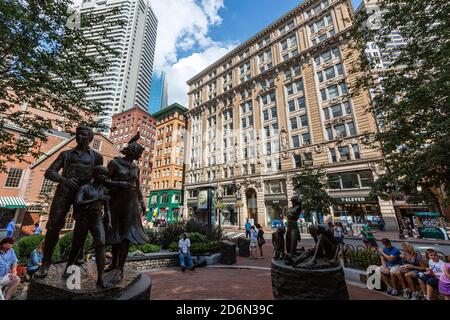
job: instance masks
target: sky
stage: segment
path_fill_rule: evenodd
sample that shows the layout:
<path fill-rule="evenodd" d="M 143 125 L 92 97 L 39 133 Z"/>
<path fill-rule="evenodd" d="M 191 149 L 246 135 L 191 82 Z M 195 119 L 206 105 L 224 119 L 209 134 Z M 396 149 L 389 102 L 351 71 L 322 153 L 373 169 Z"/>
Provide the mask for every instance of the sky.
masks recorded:
<path fill-rule="evenodd" d="M 186 81 L 223 56 L 228 52 L 260 31 L 293 8 L 300 4 L 304 0 L 149 0 L 150 4 L 158 19 L 158 33 L 155 54 L 154 69 L 166 71 L 168 86 L 168 96 L 169 104 L 177 102 L 187 107 L 187 96 L 188 88 Z M 362 0 L 351 0 L 355 8 Z M 73 0 L 77 2 L 82 0 Z"/>

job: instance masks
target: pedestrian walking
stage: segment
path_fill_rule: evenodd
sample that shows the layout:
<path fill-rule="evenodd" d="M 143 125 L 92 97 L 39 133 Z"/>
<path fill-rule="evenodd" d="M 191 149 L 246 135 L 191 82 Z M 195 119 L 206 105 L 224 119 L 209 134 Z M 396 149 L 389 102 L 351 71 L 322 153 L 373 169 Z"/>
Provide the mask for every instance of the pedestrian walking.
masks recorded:
<path fill-rule="evenodd" d="M 380 231 L 384 232 L 385 230 L 385 222 L 383 218 L 381 217 L 380 216 L 379 223 L 379 227 Z"/>
<path fill-rule="evenodd" d="M 6 238 L 13 238 L 14 232 L 16 228 L 16 224 L 13 217 L 12 217 L 7 225 L 6 230 Z"/>
<path fill-rule="evenodd" d="M 374 233 L 376 233 L 377 232 L 373 230 L 371 221 L 368 221 L 366 225 L 363 226 L 362 231 L 361 230 L 363 242 L 367 249 L 369 250 L 373 248 L 377 248 L 379 246 L 378 245 L 375 239 Z"/>
<path fill-rule="evenodd" d="M 256 225 L 257 231 L 257 240 L 260 252 L 260 259 L 263 259 L 263 252 L 262 248 L 265 243 L 264 234 L 264 232 L 261 225 L 259 224 Z"/>
<path fill-rule="evenodd" d="M 186 233 L 184 233 L 179 241 L 178 245 L 179 249 L 179 256 L 181 271 L 184 272 L 186 268 L 186 264 L 189 269 L 193 268 L 192 267 L 192 259 L 190 253 L 190 245 L 191 247 L 190 239 L 188 238 Z"/>
<path fill-rule="evenodd" d="M 334 236 L 339 245 L 341 246 L 345 243 L 343 241 L 344 237 L 344 233 L 342 223 L 338 222 L 333 226 Z"/>

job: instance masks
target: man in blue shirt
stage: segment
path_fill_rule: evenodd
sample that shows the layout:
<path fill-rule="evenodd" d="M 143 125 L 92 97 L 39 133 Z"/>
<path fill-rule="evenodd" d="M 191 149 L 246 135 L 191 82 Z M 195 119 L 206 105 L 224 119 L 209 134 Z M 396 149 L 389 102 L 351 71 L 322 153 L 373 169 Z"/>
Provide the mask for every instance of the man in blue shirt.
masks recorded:
<path fill-rule="evenodd" d="M 247 219 L 245 225 L 245 231 L 247 240 L 249 237 L 250 239 L 250 235 L 251 231 L 250 233 L 251 227 L 251 223 L 250 225 L 249 219 Z"/>
<path fill-rule="evenodd" d="M 35 223 L 34 227 L 35 225 L 35 228 L 33 234 L 34 235 L 40 235 L 42 233 L 42 229 L 40 227 L 38 223 Z"/>
<path fill-rule="evenodd" d="M 0 243 L 0 287 L 6 287 L 5 295 L 5 299 L 7 300 L 11 299 L 12 295 L 16 292 L 17 288 L 20 283 L 20 279 L 17 275 L 17 258 L 14 251 L 12 248 L 14 241 L 12 238 L 4 238 Z"/>
<path fill-rule="evenodd" d="M 15 222 L 13 218 L 12 217 L 6 228 L 6 238 L 12 238 L 16 227 Z"/>
<path fill-rule="evenodd" d="M 391 243 L 389 239 L 385 238 L 380 241 L 383 243 L 384 247 L 383 249 L 379 248 L 378 251 L 380 255 L 382 264 L 381 271 L 381 280 L 386 284 L 387 288 L 387 293 L 395 296 L 399 295 L 399 291 L 396 289 L 401 287 L 397 286 L 395 273 L 400 272 L 400 265 L 401 261 L 400 256 L 400 251 L 395 247 Z"/>

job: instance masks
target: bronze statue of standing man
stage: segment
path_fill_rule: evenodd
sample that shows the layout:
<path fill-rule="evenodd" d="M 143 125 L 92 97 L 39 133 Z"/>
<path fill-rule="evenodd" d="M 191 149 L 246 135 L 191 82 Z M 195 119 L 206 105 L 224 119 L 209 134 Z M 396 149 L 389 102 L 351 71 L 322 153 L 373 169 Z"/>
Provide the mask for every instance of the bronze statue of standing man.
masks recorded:
<path fill-rule="evenodd" d="M 45 237 L 44 253 L 41 268 L 35 273 L 35 277 L 40 278 L 46 277 L 50 268 L 52 255 L 59 238 L 59 234 L 65 224 L 67 214 L 72 206 L 74 218 L 76 218 L 77 211 L 74 205 L 76 196 L 81 186 L 91 181 L 94 167 L 104 164 L 102 155 L 91 149 L 89 144 L 93 141 L 94 134 L 91 128 L 83 125 L 79 125 L 76 130 L 76 137 L 77 147 L 60 153 L 58 157 L 45 172 L 45 178 L 58 183 L 49 213 L 49 219 L 46 226 L 47 231 Z"/>
<path fill-rule="evenodd" d="M 287 260 L 291 260 L 293 256 L 297 255 L 297 243 L 301 240 L 300 235 L 298 224 L 298 220 L 302 211 L 301 202 L 298 196 L 294 196 L 291 198 L 292 206 L 288 211 L 287 217 L 287 221 L 286 242 Z"/>

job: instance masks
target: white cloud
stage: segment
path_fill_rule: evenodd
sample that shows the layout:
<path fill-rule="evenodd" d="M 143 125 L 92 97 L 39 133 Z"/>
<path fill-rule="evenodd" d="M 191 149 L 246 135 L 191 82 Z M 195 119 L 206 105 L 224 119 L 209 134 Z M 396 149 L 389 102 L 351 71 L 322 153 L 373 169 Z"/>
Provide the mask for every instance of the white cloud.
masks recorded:
<path fill-rule="evenodd" d="M 186 106 L 188 102 L 186 81 L 232 49 L 234 44 L 216 42 L 207 35 L 211 26 L 218 25 L 222 22 L 219 12 L 224 6 L 224 0 L 150 0 L 151 5 L 158 19 L 158 34 L 156 48 L 154 68 L 166 71 L 168 79 L 168 87 L 169 103 L 177 102 Z M 190 56 L 179 59 L 179 51 L 195 50 Z"/>
<path fill-rule="evenodd" d="M 210 63 L 215 61 L 224 55 L 233 48 L 233 45 L 225 46 L 224 47 L 216 45 L 217 46 L 212 46 L 199 53 L 194 53 L 188 57 L 180 59 L 178 62 L 165 68 L 169 83 L 169 103 L 177 102 L 187 107 L 188 97 L 187 98 L 188 87 L 186 81 L 203 69 L 207 67 Z"/>

